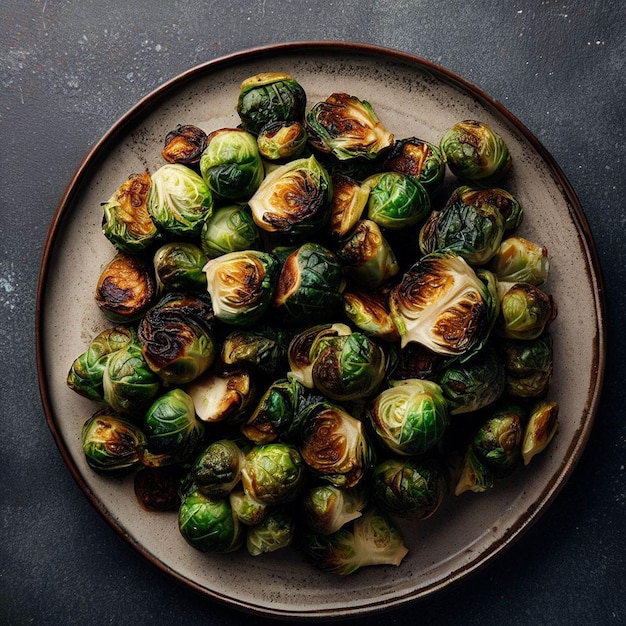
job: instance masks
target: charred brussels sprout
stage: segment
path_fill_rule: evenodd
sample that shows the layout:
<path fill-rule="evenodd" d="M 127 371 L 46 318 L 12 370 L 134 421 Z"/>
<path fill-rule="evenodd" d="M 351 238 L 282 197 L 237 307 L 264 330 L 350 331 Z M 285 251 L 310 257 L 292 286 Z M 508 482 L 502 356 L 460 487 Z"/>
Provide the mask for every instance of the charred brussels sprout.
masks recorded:
<path fill-rule="evenodd" d="M 391 149 L 387 155 L 382 165 L 382 170 L 397 172 L 418 181 L 427 191 L 431 196 L 439 189 L 443 182 L 445 175 L 445 159 L 439 147 L 435 145 L 417 138 L 413 137 L 395 141 Z"/>
<path fill-rule="evenodd" d="M 343 293 L 344 311 L 349 320 L 359 328 L 365 334 L 390 342 L 398 342 L 400 337 L 391 316 L 388 303 L 388 290 L 380 289 L 374 292 L 356 291 Z"/>
<path fill-rule="evenodd" d="M 435 382 L 418 379 L 407 379 L 395 383 L 389 388 L 380 393 L 372 402 L 368 412 L 369 419 L 381 442 L 391 451 L 401 455 L 415 455 L 424 453 L 434 448 L 443 437 L 449 421 L 447 402 L 440 387 Z"/>
<path fill-rule="evenodd" d="M 315 533 L 323 535 L 329 535 L 337 531 L 351 521 L 361 516 L 367 502 L 365 489 L 358 487 L 350 489 L 342 489 L 330 484 L 314 486 L 308 490 L 302 499 L 302 505 L 303 520 L 308 529 Z"/>
<path fill-rule="evenodd" d="M 246 131 L 239 129 L 223 128 L 208 134 L 207 147 L 200 158 L 200 171 L 210 190 L 222 198 L 233 200 L 247 200 L 255 191 L 263 179 L 264 170 L 255 137 Z"/>
<path fill-rule="evenodd" d="M 452 250 L 472 265 L 483 265 L 495 255 L 501 243 L 504 232 L 504 220 L 498 208 L 482 198 L 483 191 L 467 187 L 459 187 L 452 195 L 442 210 L 432 212 L 420 231 L 419 238 L 419 246 L 423 254 L 445 250 Z"/>
<path fill-rule="evenodd" d="M 417 180 L 396 172 L 383 172 L 367 179 L 364 183 L 370 190 L 367 206 L 367 217 L 382 227 L 392 230 L 397 230 L 412 226 L 416 224 L 428 215 L 430 211 L 430 200 L 425 188 Z"/>
<path fill-rule="evenodd" d="M 296 413 L 299 409 L 300 402 L 303 392 L 303 387 L 294 376 L 290 376 L 286 378 L 277 380 L 271 384 L 260 399 L 256 408 L 247 421 L 241 427 L 242 433 L 251 441 L 258 445 L 263 445 L 275 441 L 293 429 Z"/>
<path fill-rule="evenodd" d="M 348 335 L 325 336 L 316 340 L 312 347 L 312 378 L 315 388 L 332 400 L 346 401 L 369 397 L 375 392 L 384 378 L 386 365 L 384 352 L 376 343 L 362 333 L 354 332 Z"/>
<path fill-rule="evenodd" d="M 352 416 L 340 407 L 324 402 L 310 406 L 302 415 L 300 428 L 301 442 L 300 450 L 305 463 L 320 479 L 337 487 L 348 488 L 356 486 L 370 468 L 372 461 L 372 451 L 366 437 L 363 423 Z"/>
<path fill-rule="evenodd" d="M 81 432 L 81 441 L 86 461 L 91 468 L 98 473 L 115 475 L 127 473 L 140 465 L 140 450 L 146 445 L 146 439 L 143 433 L 137 426 L 114 414 L 107 408 L 96 413 L 84 423 Z"/>
<path fill-rule="evenodd" d="M 213 200 L 211 192 L 201 177 L 192 169 L 180 164 L 166 164 L 158 169 L 152 176 L 152 186 L 148 204 L 148 209 L 152 218 L 161 229 L 174 236 L 187 238 L 199 236 L 204 220 L 211 215 L 213 207 Z"/>
<path fill-rule="evenodd" d="M 241 477 L 241 471 L 245 458 L 245 454 L 234 441 L 227 439 L 221 439 L 210 444 L 196 457 L 191 468 L 191 475 L 195 484 L 200 492 L 209 496 L 227 496 L 239 482 Z"/>
<path fill-rule="evenodd" d="M 223 364 L 230 368 L 246 367 L 270 377 L 283 370 L 287 362 L 287 350 L 291 335 L 285 331 L 268 326 L 264 326 L 256 329 L 244 329 L 231 332 L 226 337 L 223 344 L 221 354 L 221 360 Z"/>
<path fill-rule="evenodd" d="M 402 348 L 410 342 L 418 342 L 436 353 L 457 356 L 468 356 L 482 347 L 487 340 L 498 312 L 498 296 L 481 280 L 463 258 L 452 253 L 434 253 L 421 259 L 406 272 L 400 284 L 390 292 L 390 305 L 392 316 L 400 334 Z"/>
<path fill-rule="evenodd" d="M 412 457 L 407 458 L 390 458 L 383 461 L 374 468 L 372 478 L 372 496 L 377 505 L 382 509 L 393 514 L 420 519 L 425 519 L 434 514 L 441 504 L 447 491 L 447 483 L 446 474 L 442 465 L 436 458 L 419 459 Z"/>
<path fill-rule="evenodd" d="M 257 138 L 257 142 L 260 155 L 264 158 L 270 161 L 282 161 L 297 158 L 303 153 L 307 145 L 308 135 L 303 125 L 298 121 L 274 121 L 267 124 L 262 127 Z"/>
<path fill-rule="evenodd" d="M 102 401 L 104 392 L 103 387 L 103 378 L 106 365 L 111 355 L 136 340 L 135 332 L 130 328 L 119 326 L 106 329 L 92 339 L 86 351 L 74 360 L 68 374 L 67 381 L 68 387 L 80 395 L 95 401 Z"/>
<path fill-rule="evenodd" d="M 249 372 L 242 370 L 220 375 L 208 372 L 196 379 L 187 387 L 187 391 L 192 398 L 197 416 L 204 422 L 236 422 L 244 413 L 254 399 L 255 387 L 253 380 Z"/>
<path fill-rule="evenodd" d="M 228 499 L 207 496 L 196 490 L 184 499 L 180 507 L 178 519 L 179 529 L 185 540 L 193 547 L 203 552 L 220 553 L 226 553 L 238 549 L 241 545 L 243 537 L 242 528 L 237 517 L 232 510 Z"/>
<path fill-rule="evenodd" d="M 359 157 L 373 160 L 384 150 L 393 144 L 393 136 L 378 119 L 370 103 L 345 93 L 333 93 L 324 101 L 314 104 L 307 114 L 305 120 L 310 142 L 314 147 L 324 153 L 332 153 L 339 161 Z"/>
<path fill-rule="evenodd" d="M 506 374 L 506 389 L 510 396 L 522 398 L 538 398 L 546 395 L 553 371 L 553 344 L 551 335 L 546 332 L 534 340 L 504 340 L 501 344 Z"/>
<path fill-rule="evenodd" d="M 558 403 L 549 401 L 541 401 L 531 408 L 530 414 L 524 432 L 522 447 L 522 456 L 525 465 L 528 465 L 531 460 L 535 455 L 540 453 L 547 447 L 554 437 L 558 429 L 558 418 L 559 408 Z"/>
<path fill-rule="evenodd" d="M 146 435 L 150 452 L 154 454 L 167 454 L 183 459 L 194 451 L 202 435 L 202 428 L 195 415 L 193 401 L 187 393 L 180 389 L 173 389 L 157 398 L 149 408 L 143 420 L 143 430 Z"/>
<path fill-rule="evenodd" d="M 399 271 L 399 266 L 395 255 L 388 242 L 382 234 L 378 225 L 370 220 L 361 220 L 347 237 L 340 242 L 337 254 L 344 267 L 348 278 L 364 288 L 375 289 L 380 286 L 388 279 L 396 275 Z"/>
<path fill-rule="evenodd" d="M 251 326 L 261 319 L 270 306 L 280 269 L 278 260 L 272 254 L 251 250 L 226 254 L 211 260 L 204 267 L 207 277 L 207 289 L 210 295 L 216 318 L 225 323 L 238 326 Z"/>
<path fill-rule="evenodd" d="M 353 529 L 343 528 L 330 535 L 311 533 L 305 534 L 303 549 L 315 567 L 322 571 L 342 576 L 352 573 L 362 567 L 376 565 L 400 565 L 408 551 L 397 528 L 390 519 L 376 508 L 371 508 L 362 516 L 353 522 Z"/>
<path fill-rule="evenodd" d="M 304 477 L 304 464 L 301 456 L 296 447 L 290 444 L 277 442 L 253 447 L 247 455 L 242 471 L 242 480 L 244 492 L 254 499 L 269 505 L 283 504 L 294 499 L 302 485 Z"/>
<path fill-rule="evenodd" d="M 496 330 L 501 336 L 512 339 L 532 340 L 540 336 L 557 315 L 557 307 L 552 297 L 530 283 L 512 283 L 498 282 L 498 293 L 500 297 L 500 313 L 496 325 Z"/>
<path fill-rule="evenodd" d="M 268 513 L 261 522 L 248 528 L 247 532 L 246 545 L 248 553 L 252 556 L 257 556 L 288 547 L 292 543 L 295 532 L 295 523 L 293 517 L 283 510 L 273 510 Z"/>
<path fill-rule="evenodd" d="M 213 333 L 213 313 L 210 301 L 205 295 L 189 296 L 175 292 L 166 295 L 153 307 L 145 315 L 140 322 L 137 333 L 142 347 L 142 353 L 150 367 L 166 384 L 183 384 L 191 381 L 207 370 L 214 360 L 216 348 Z"/>
<path fill-rule="evenodd" d="M 296 159 L 278 167 L 267 175 L 249 202 L 253 218 L 257 226 L 265 231 L 285 235 L 300 237 L 313 233 L 321 229 L 328 221 L 332 189 L 332 183 L 329 175 L 316 159 L 312 156 L 308 158 Z"/>
<path fill-rule="evenodd" d="M 161 386 L 159 377 L 152 371 L 142 354 L 141 347 L 138 343 L 132 342 L 112 354 L 107 362 L 103 377 L 103 395 L 105 402 L 117 412 L 133 419 L 139 419 L 150 405 L 160 390 Z"/>
<path fill-rule="evenodd" d="M 159 232 L 148 211 L 148 202 L 152 182 L 148 171 L 140 174 L 133 174 L 121 185 L 107 202 L 103 204 L 103 211 L 102 230 L 107 239 L 121 251 L 128 253 L 140 253 L 159 239 Z"/>
<path fill-rule="evenodd" d="M 254 222 L 247 206 L 243 205 L 231 205 L 217 209 L 208 219 L 203 226 L 200 237 L 201 246 L 205 254 L 210 258 L 215 258 L 224 254 L 253 249 L 260 249 L 262 245 L 260 231 Z"/>
<path fill-rule="evenodd" d="M 322 322 L 335 317 L 341 306 L 341 293 L 344 285 L 343 268 L 333 253 L 317 243 L 306 243 L 288 256 L 282 267 L 273 300 L 273 305 L 283 322 L 290 325 L 302 325 L 304 321 L 312 319 Z"/>
<path fill-rule="evenodd" d="M 306 103 L 306 93 L 300 84 L 293 78 L 287 74 L 280 72 L 273 73 L 261 73 L 244 80 L 241 85 L 236 110 L 241 120 L 242 128 L 257 135 L 267 123 L 279 121 L 299 121 L 303 119 Z"/>
<path fill-rule="evenodd" d="M 189 242 L 171 242 L 163 245 L 156 251 L 153 260 L 157 285 L 160 291 L 206 292 L 206 277 L 202 269 L 207 261 L 207 257 L 197 245 Z"/>
<path fill-rule="evenodd" d="M 509 237 L 503 240 L 491 263 L 491 268 L 501 282 L 524 282 L 539 286 L 547 279 L 549 267 L 548 250 L 520 237 Z"/>
<path fill-rule="evenodd" d="M 343 335 L 349 335 L 352 331 L 347 325 L 339 323 L 316 325 L 305 330 L 294 336 L 289 345 L 288 350 L 288 358 L 291 374 L 301 383 L 311 390 L 314 386 L 312 374 L 313 365 L 312 360 L 312 349 L 316 342 L 324 337 L 333 337 Z"/>
<path fill-rule="evenodd" d="M 445 133 L 441 139 L 440 146 L 451 171 L 459 178 L 489 184 L 501 179 L 510 169 L 512 161 L 508 148 L 503 139 L 486 124 L 475 120 L 466 120 L 456 124 Z"/>
<path fill-rule="evenodd" d="M 179 163 L 188 166 L 197 165 L 204 150 L 205 150 L 207 142 L 207 134 L 201 129 L 192 125 L 179 125 L 176 129 L 171 131 L 166 135 L 163 148 L 161 154 L 165 161 L 172 163 Z"/>
<path fill-rule="evenodd" d="M 505 371 L 504 366 L 495 349 L 488 347 L 464 363 L 454 363 L 444 368 L 439 376 L 438 381 L 448 402 L 451 414 L 458 414 L 476 411 L 492 403 L 501 396 L 505 388 Z"/>
<path fill-rule="evenodd" d="M 111 321 L 124 323 L 134 321 L 140 317 L 150 306 L 156 294 L 156 283 L 149 265 L 144 259 L 123 253 L 118 253 L 104 268 L 97 282 L 95 294 L 95 301 L 102 313 Z"/>
<path fill-rule="evenodd" d="M 330 234 L 336 238 L 344 238 L 355 226 L 364 212 L 369 196 L 369 188 L 352 179 L 340 173 L 333 173 L 331 178 L 333 193 L 331 203 L 329 229 Z"/>

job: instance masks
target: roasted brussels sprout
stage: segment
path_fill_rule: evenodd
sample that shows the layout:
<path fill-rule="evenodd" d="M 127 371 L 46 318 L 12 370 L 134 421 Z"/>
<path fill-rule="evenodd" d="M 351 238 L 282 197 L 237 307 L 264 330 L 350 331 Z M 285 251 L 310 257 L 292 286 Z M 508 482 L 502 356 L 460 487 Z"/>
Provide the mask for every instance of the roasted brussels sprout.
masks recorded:
<path fill-rule="evenodd" d="M 336 238 L 344 238 L 355 226 L 364 212 L 369 196 L 369 188 L 350 178 L 340 173 L 333 173 L 331 178 L 333 193 L 330 210 L 329 233 Z"/>
<path fill-rule="evenodd" d="M 375 342 L 362 333 L 354 332 L 348 335 L 318 337 L 311 349 L 312 371 L 312 378 L 315 388 L 332 400 L 346 401 L 369 397 L 373 394 L 384 379 L 386 364 L 384 352 Z"/>
<path fill-rule="evenodd" d="M 181 389 L 177 388 L 169 391 L 157 398 L 151 405 L 143 419 L 142 428 L 147 438 L 149 452 L 156 454 L 167 454 L 183 459 L 194 451 L 202 436 L 202 427 L 196 418 L 193 401 L 189 395 Z"/>
<path fill-rule="evenodd" d="M 309 235 L 321 229 L 328 222 L 332 192 L 332 183 L 329 175 L 317 160 L 312 156 L 293 160 L 275 169 L 267 175 L 249 202 L 253 218 L 258 227 L 265 231 L 296 237 Z"/>
<path fill-rule="evenodd" d="M 142 353 L 150 367 L 166 384 L 185 384 L 196 378 L 210 367 L 215 357 L 216 348 L 213 333 L 213 311 L 209 300 L 206 295 L 189 296 L 176 292 L 167 294 L 153 307 L 148 311 L 139 324 L 137 334 L 142 347 Z"/>
<path fill-rule="evenodd" d="M 229 500 L 233 511 L 239 519 L 239 522 L 247 526 L 253 526 L 262 522 L 272 508 L 270 505 L 260 502 L 251 497 L 241 489 L 235 489 L 229 493 Z"/>
<path fill-rule="evenodd" d="M 505 389 L 505 370 L 503 362 L 494 348 L 488 346 L 464 363 L 453 363 L 442 369 L 438 377 L 438 382 L 448 403 L 451 415 L 476 411 L 496 401 L 503 393 Z"/>
<path fill-rule="evenodd" d="M 367 503 L 366 490 L 360 487 L 362 483 L 355 488 L 342 489 L 331 484 L 319 485 L 312 487 L 304 494 L 301 505 L 304 523 L 311 532 L 327 535 L 334 533 L 349 522 L 361 516 Z"/>
<path fill-rule="evenodd" d="M 344 576 L 354 572 L 361 567 L 375 565 L 400 565 L 408 551 L 397 528 L 387 516 L 374 507 L 353 522 L 353 529 L 343 528 L 330 535 L 311 533 L 305 534 L 303 549 L 315 567 L 322 571 Z"/>
<path fill-rule="evenodd" d="M 245 423 L 241 427 L 241 431 L 248 439 L 256 444 L 261 445 L 275 441 L 294 427 L 295 415 L 299 409 L 300 399 L 303 393 L 303 386 L 293 375 L 286 378 L 277 380 L 270 385 L 261 398 L 255 410 Z"/>
<path fill-rule="evenodd" d="M 310 143 L 317 149 L 324 153 L 332 153 L 339 161 L 358 157 L 373 159 L 393 144 L 393 136 L 378 119 L 370 103 L 345 93 L 333 93 L 324 101 L 314 104 L 306 115 L 305 121 Z"/>
<path fill-rule="evenodd" d="M 387 289 L 380 289 L 374 292 L 354 291 L 343 293 L 344 311 L 349 320 L 367 335 L 390 342 L 398 342 L 400 337 L 394 323 L 389 309 Z"/>
<path fill-rule="evenodd" d="M 191 467 L 191 475 L 195 484 L 200 492 L 209 496 L 227 496 L 239 482 L 241 477 L 241 471 L 245 458 L 245 454 L 235 442 L 229 439 L 220 439 L 209 444 L 196 458 Z"/>
<path fill-rule="evenodd" d="M 532 340 L 540 336 L 556 317 L 557 313 L 557 307 L 551 295 L 547 294 L 537 287 L 529 283 L 508 283 L 500 281 L 498 285 L 498 294 L 500 298 L 500 314 L 496 323 L 496 330 L 501 336 L 512 339 Z"/>
<path fill-rule="evenodd" d="M 179 493 L 179 488 L 183 478 L 182 466 L 174 464 L 163 467 L 142 467 L 134 476 L 133 484 L 135 496 L 142 507 L 147 511 L 160 512 L 178 510 L 181 500 Z"/>
<path fill-rule="evenodd" d="M 291 374 L 301 383 L 307 388 L 312 389 L 314 385 L 312 374 L 313 365 L 312 362 L 312 349 L 316 342 L 324 337 L 331 337 L 343 335 L 349 335 L 352 331 L 347 325 L 339 323 L 315 325 L 295 335 L 291 341 L 288 348 L 288 358 Z"/>
<path fill-rule="evenodd" d="M 167 133 L 161 154 L 165 161 L 172 163 L 179 163 L 187 166 L 198 165 L 202 152 L 206 149 L 207 141 L 207 134 L 201 129 L 192 125 L 179 125 L 177 128 Z"/>
<path fill-rule="evenodd" d="M 180 507 L 178 518 L 179 530 L 186 541 L 193 547 L 203 552 L 224 553 L 234 551 L 241 546 L 243 538 L 243 530 L 237 517 L 234 513 L 227 498 L 209 497 L 196 490 L 184 499 Z"/>
<path fill-rule="evenodd" d="M 114 322 L 125 323 L 135 321 L 149 308 L 156 294 L 156 283 L 149 265 L 143 258 L 119 252 L 105 267 L 101 273 L 96 285 L 95 298 L 96 303 L 106 318 Z"/>
<path fill-rule="evenodd" d="M 448 405 L 441 388 L 435 382 L 419 379 L 408 379 L 394 382 L 393 386 L 381 392 L 372 402 L 367 412 L 371 425 L 385 447 L 398 455 L 416 455 L 424 453 L 434 448 L 442 438 L 449 423 Z"/>
<path fill-rule="evenodd" d="M 395 255 L 388 242 L 382 234 L 378 225 L 370 220 L 360 220 L 352 232 L 340 242 L 337 254 L 344 267 L 348 278 L 364 288 L 375 289 L 399 272 L 399 266 Z"/>
<path fill-rule="evenodd" d="M 470 445 L 465 453 L 459 477 L 454 492 L 457 496 L 467 491 L 478 493 L 484 492 L 494 486 L 494 476 L 492 472 L 482 464 L 477 457 L 473 447 Z"/>
<path fill-rule="evenodd" d="M 248 528 L 247 532 L 246 545 L 248 553 L 252 556 L 257 556 L 288 547 L 292 543 L 295 532 L 295 523 L 293 517 L 285 511 L 280 509 L 271 511 L 257 524 Z"/>
<path fill-rule="evenodd" d="M 264 176 L 264 170 L 255 137 L 242 129 L 223 128 L 209 134 L 207 140 L 207 147 L 200 158 L 200 170 L 203 178 L 211 191 L 222 198 L 230 200 L 248 200 L 259 186 Z"/>
<path fill-rule="evenodd" d="M 148 171 L 140 174 L 131 174 L 103 206 L 102 230 L 107 239 L 120 251 L 128 253 L 139 253 L 146 249 L 159 239 L 160 234 L 148 211 L 148 202 L 152 182 Z"/>
<path fill-rule="evenodd" d="M 294 499 L 303 484 L 304 474 L 304 464 L 300 454 L 295 446 L 285 443 L 274 442 L 265 445 L 253 447 L 247 455 L 242 470 L 242 480 L 244 492 L 253 498 L 264 503 L 273 505 L 286 503 Z"/>
<path fill-rule="evenodd" d="M 396 172 L 383 172 L 366 179 L 363 184 L 370 189 L 367 205 L 367 217 L 381 227 L 393 230 L 399 230 L 415 225 L 427 216 L 430 211 L 430 200 L 426 189 L 415 179 Z"/>
<path fill-rule="evenodd" d="M 278 260 L 272 254 L 251 250 L 232 252 L 210 260 L 204 267 L 207 277 L 207 289 L 210 295 L 216 317 L 222 322 L 237 326 L 250 326 L 259 322 L 269 307 L 271 303 L 280 269 Z"/>
<path fill-rule="evenodd" d="M 457 188 L 441 211 L 433 211 L 420 230 L 419 245 L 423 254 L 445 250 L 452 250 L 472 265 L 482 265 L 488 262 L 496 253 L 501 243 L 504 232 L 504 221 L 499 209 L 482 198 L 482 190 L 464 186 Z"/>
<path fill-rule="evenodd" d="M 511 403 L 506 403 L 490 411 L 489 416 L 478 430 L 472 442 L 472 448 L 477 459 L 497 478 L 502 478 L 510 474 L 515 468 L 521 456 L 522 439 L 523 435 L 522 427 L 525 417 L 525 411 L 521 406 Z"/>
<path fill-rule="evenodd" d="M 81 430 L 81 441 L 86 461 L 90 468 L 99 473 L 117 475 L 128 473 L 140 465 L 139 453 L 146 443 L 145 435 L 136 425 L 116 415 L 108 409 L 104 409 L 97 412 L 85 422 Z"/>
<path fill-rule="evenodd" d="M 206 220 L 201 232 L 200 239 L 202 250 L 210 258 L 215 258 L 224 254 L 253 249 L 260 249 L 262 245 L 260 231 L 254 222 L 250 212 L 246 205 L 230 205 L 218 209 Z"/>
<path fill-rule="evenodd" d="M 67 377 L 67 386 L 80 395 L 95 401 L 103 401 L 103 378 L 106 365 L 111 355 L 136 340 L 136 334 L 132 329 L 122 326 L 106 329 L 92 339 L 86 351 L 74 360 Z"/>
<path fill-rule="evenodd" d="M 334 318 L 341 308 L 341 293 L 344 287 L 343 269 L 336 256 L 329 250 L 318 244 L 309 242 L 304 244 L 287 257 L 282 267 L 273 300 L 273 304 L 279 317 L 285 324 L 302 326 L 307 320 L 314 319 L 321 323 Z"/>
<path fill-rule="evenodd" d="M 139 420 L 143 415 L 161 389 L 161 382 L 159 378 L 150 368 L 143 355 L 139 344 L 134 341 L 113 353 L 107 362 L 103 377 L 103 396 L 106 403 L 117 412 L 134 420 Z"/>
<path fill-rule="evenodd" d="M 304 462 L 322 480 L 342 488 L 351 488 L 358 484 L 370 467 L 373 459 L 373 452 L 367 440 L 363 423 L 350 415 L 344 409 L 326 402 L 321 402 L 311 406 L 304 411 L 301 417 L 300 436 L 301 442 L 300 449 Z"/>
<path fill-rule="evenodd" d="M 456 124 L 445 133 L 441 139 L 440 146 L 451 171 L 459 178 L 489 184 L 501 179 L 510 169 L 512 161 L 510 153 L 504 140 L 486 124 L 476 120 L 466 120 Z"/>
<path fill-rule="evenodd" d="M 244 80 L 241 85 L 236 110 L 241 120 L 241 126 L 250 133 L 258 134 L 268 122 L 283 121 L 299 121 L 303 119 L 306 103 L 306 93 L 300 84 L 288 74 L 280 72 L 261 73 Z"/>
<path fill-rule="evenodd" d="M 392 317 L 401 336 L 402 348 L 410 342 L 418 342 L 436 353 L 467 357 L 481 348 L 487 340 L 498 312 L 498 297 L 476 274 L 463 258 L 451 252 L 431 254 L 422 258 L 405 273 L 400 284 L 392 289 L 390 296 L 390 306 Z"/>
<path fill-rule="evenodd" d="M 374 468 L 372 476 L 372 497 L 376 504 L 383 510 L 396 515 L 411 517 L 417 519 L 425 519 L 434 514 L 441 504 L 447 491 L 447 482 L 445 470 L 441 462 L 435 457 L 420 459 L 413 457 L 397 458 L 393 457 L 384 460 Z"/>
<path fill-rule="evenodd" d="M 529 417 L 524 432 L 521 451 L 524 465 L 528 465 L 532 458 L 537 454 L 541 453 L 550 443 L 558 431 L 558 422 L 559 404 L 553 401 L 541 401 L 531 408 Z"/>
<path fill-rule="evenodd" d="M 196 379 L 187 387 L 187 391 L 193 400 L 197 416 L 204 422 L 236 422 L 244 413 L 254 399 L 255 386 L 250 374 L 245 369 L 219 375 L 211 372 L 207 372 Z"/>
<path fill-rule="evenodd" d="M 415 137 L 411 137 L 400 140 L 396 140 L 382 164 L 382 170 L 397 172 L 416 180 L 422 185 L 431 196 L 439 189 L 443 182 L 445 175 L 445 159 L 439 147 Z"/>
<path fill-rule="evenodd" d="M 546 395 L 553 372 L 553 345 L 552 336 L 546 331 L 535 340 L 504 340 L 500 342 L 506 374 L 506 389 L 510 396 L 522 398 L 538 398 Z"/>
<path fill-rule="evenodd" d="M 185 165 L 177 164 L 165 164 L 152 174 L 152 186 L 148 203 L 148 208 L 150 215 L 159 228 L 173 236 L 185 238 L 196 237 L 200 234 L 204 221 L 211 215 L 213 208 L 213 198 L 211 192 L 201 177 L 193 170 Z"/>
<path fill-rule="evenodd" d="M 157 288 L 161 291 L 206 292 L 206 276 L 202 270 L 208 259 L 198 246 L 190 242 L 171 242 L 163 245 L 156 251 L 153 259 Z"/>
<path fill-rule="evenodd" d="M 281 329 L 268 326 L 263 326 L 255 329 L 243 329 L 230 332 L 226 337 L 222 346 L 221 357 L 221 362 L 229 368 L 245 367 L 264 374 L 265 376 L 272 377 L 284 370 L 287 363 L 287 350 L 291 338 L 291 334 Z"/>
<path fill-rule="evenodd" d="M 262 157 L 271 161 L 283 161 L 289 159 L 294 159 L 300 157 L 304 151 L 307 145 L 308 136 L 303 124 L 298 121 L 274 121 L 266 124 L 260 129 L 257 141 L 259 152 Z"/>
<path fill-rule="evenodd" d="M 524 282 L 538 286 L 545 282 L 548 276 L 549 264 L 547 249 L 539 246 L 521 237 L 513 236 L 503 240 L 491 263 L 490 267 L 497 276 L 498 280 L 505 282 Z"/>

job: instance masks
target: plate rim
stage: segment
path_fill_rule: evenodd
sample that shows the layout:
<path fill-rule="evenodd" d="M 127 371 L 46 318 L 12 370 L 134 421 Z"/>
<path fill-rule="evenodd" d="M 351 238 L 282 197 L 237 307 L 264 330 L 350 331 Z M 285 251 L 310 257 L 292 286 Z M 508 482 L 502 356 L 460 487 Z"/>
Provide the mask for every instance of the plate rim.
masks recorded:
<path fill-rule="evenodd" d="M 521 537 L 542 515 L 567 482 L 587 443 L 599 406 L 604 380 L 607 338 L 605 289 L 598 252 L 584 209 L 571 184 L 555 159 L 531 131 L 509 110 L 479 87 L 444 67 L 414 54 L 369 43 L 327 40 L 323 41 L 297 41 L 271 44 L 244 49 L 196 65 L 171 78 L 141 98 L 113 123 L 82 160 L 64 190 L 49 225 L 41 258 L 36 297 L 35 318 L 36 361 L 40 395 L 46 421 L 65 464 L 81 490 L 110 527 L 145 558 L 163 572 L 204 596 L 225 605 L 248 613 L 285 619 L 294 618 L 313 620 L 354 617 L 377 613 L 389 608 L 397 608 L 432 595 L 482 569 Z M 583 417 L 584 423 L 568 450 L 565 460 L 528 510 L 507 530 L 503 537 L 491 544 L 474 559 L 442 579 L 389 600 L 376 600 L 343 609 L 323 608 L 304 612 L 254 604 L 207 588 L 178 572 L 150 553 L 132 536 L 125 532 L 87 484 L 56 426 L 57 420 L 51 401 L 45 364 L 45 299 L 51 262 L 55 251 L 55 243 L 75 206 L 75 199 L 81 193 L 83 179 L 97 166 L 107 146 L 122 137 L 126 128 L 153 110 L 170 92 L 203 75 L 236 64 L 285 53 L 343 53 L 367 55 L 403 62 L 430 72 L 473 96 L 484 106 L 491 107 L 524 137 L 546 165 L 560 187 L 576 230 L 584 244 L 589 282 L 594 285 L 595 321 L 596 334 L 594 339 L 592 360 L 594 364 Z"/>

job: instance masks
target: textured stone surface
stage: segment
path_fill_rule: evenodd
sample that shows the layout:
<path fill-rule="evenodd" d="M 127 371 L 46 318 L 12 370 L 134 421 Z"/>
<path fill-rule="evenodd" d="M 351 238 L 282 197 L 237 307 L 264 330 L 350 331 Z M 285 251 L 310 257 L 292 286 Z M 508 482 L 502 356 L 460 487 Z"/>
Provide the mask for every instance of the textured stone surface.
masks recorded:
<path fill-rule="evenodd" d="M 626 258 L 622 245 L 625 225 L 623 155 L 626 104 L 623 84 L 626 10 L 621 2 L 502 2 L 340 1 L 178 2 L 158 3 L 141 0 L 131 3 L 5 0 L 0 7 L 0 118 L 2 190 L 0 213 L 1 409 L 2 423 L 0 503 L 0 622 L 11 624 L 82 624 L 133 623 L 240 624 L 243 615 L 204 599 L 173 582 L 138 555 L 103 522 L 72 480 L 52 440 L 39 400 L 35 358 L 34 317 L 37 276 L 48 227 L 62 192 L 86 153 L 124 112 L 158 85 L 194 65 L 239 50 L 282 41 L 336 39 L 374 43 L 419 55 L 458 73 L 500 101 L 531 130 L 558 161 L 581 200 L 597 244 L 607 289 L 609 350 L 603 399 L 588 446 L 566 487 L 536 525 L 504 555 L 475 576 L 424 602 L 387 613 L 386 623 L 523 624 L 624 623 L 626 608 L 622 587 L 625 553 L 618 532 L 626 526 L 624 392 L 624 334 L 622 330 Z M 374 625 L 379 617 L 350 621 Z M 262 618 L 247 617 L 249 624 L 268 623 Z"/>

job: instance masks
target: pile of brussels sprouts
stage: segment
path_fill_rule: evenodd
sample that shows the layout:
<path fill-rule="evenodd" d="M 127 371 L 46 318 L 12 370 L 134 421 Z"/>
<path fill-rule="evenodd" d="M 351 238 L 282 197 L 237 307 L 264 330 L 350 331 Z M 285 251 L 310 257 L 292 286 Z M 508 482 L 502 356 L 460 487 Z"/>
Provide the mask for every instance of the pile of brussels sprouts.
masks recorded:
<path fill-rule="evenodd" d="M 102 405 L 81 430 L 87 464 L 98 473 L 117 476 L 133 472 L 136 497 L 150 511 L 178 510 L 179 531 L 190 545 L 204 552 L 230 552 L 245 545 L 251 556 L 297 545 L 319 569 L 343 575 L 369 564 L 400 564 L 407 552 L 396 523 L 399 518 L 424 519 L 436 512 L 446 494 L 483 491 L 544 449 L 557 431 L 558 405 L 546 399 L 553 366 L 552 341 L 547 329 L 557 312 L 552 297 L 540 289 L 549 267 L 546 249 L 515 234 L 524 217 L 521 203 L 499 185 L 512 165 L 505 141 L 482 122 L 466 120 L 450 128 L 436 145 L 415 137 L 396 139 L 383 125 L 368 102 L 340 92 L 307 107 L 305 91 L 297 81 L 284 73 L 265 73 L 244 80 L 236 107 L 240 125 L 208 133 L 193 125 L 180 126 L 166 135 L 161 168 L 130 175 L 103 206 L 103 233 L 117 250 L 97 281 L 95 299 L 109 324 L 71 365 L 68 387 Z M 451 193 L 443 194 L 446 166 L 459 182 Z"/>

